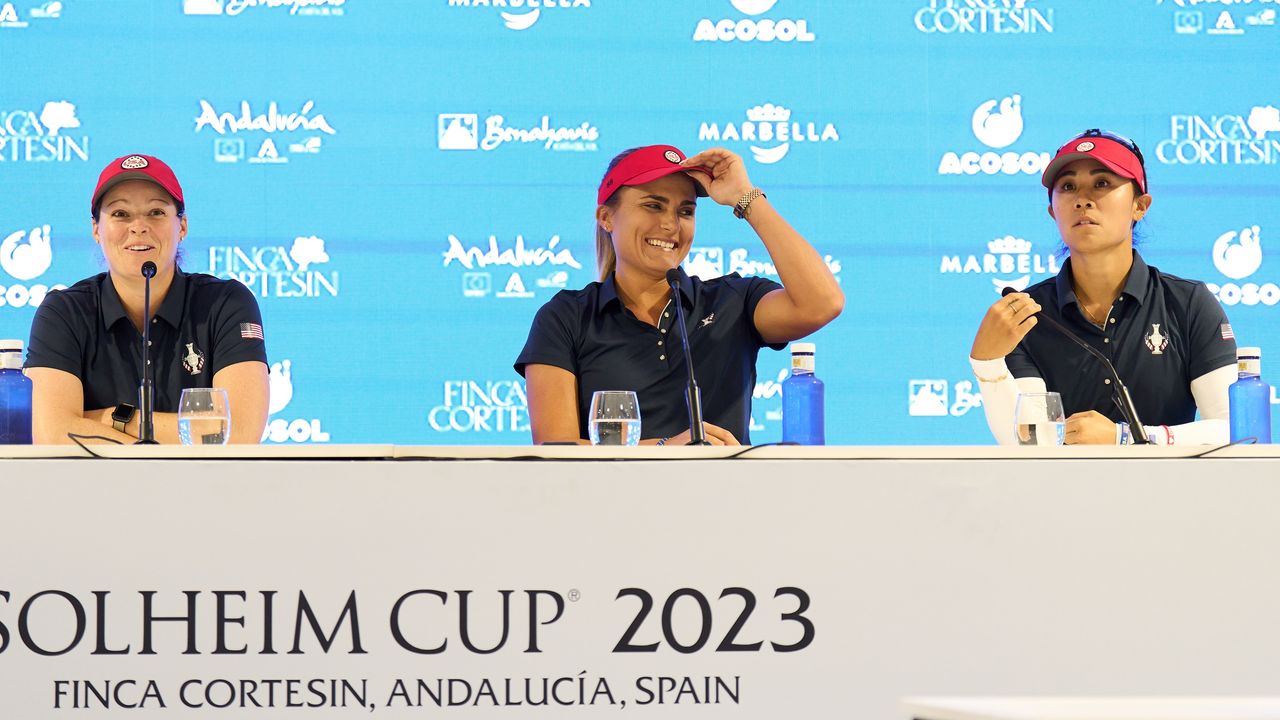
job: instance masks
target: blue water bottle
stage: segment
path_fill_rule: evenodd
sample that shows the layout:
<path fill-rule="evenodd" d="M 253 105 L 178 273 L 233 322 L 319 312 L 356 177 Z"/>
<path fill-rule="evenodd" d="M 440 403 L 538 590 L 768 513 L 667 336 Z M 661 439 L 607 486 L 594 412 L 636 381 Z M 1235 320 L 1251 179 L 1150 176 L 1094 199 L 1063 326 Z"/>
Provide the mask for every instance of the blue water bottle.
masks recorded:
<path fill-rule="evenodd" d="M 1260 379 L 1260 347 L 1239 347 L 1238 352 L 1238 380 L 1229 387 L 1230 440 L 1234 443 L 1251 437 L 1261 444 L 1271 444 L 1271 386 Z"/>
<path fill-rule="evenodd" d="M 32 444 L 31 424 L 32 426 L 32 383 L 22 372 L 23 362 L 23 344 L 21 340 L 0 340 L 0 444 Z"/>
<path fill-rule="evenodd" d="M 815 345 L 811 343 L 792 343 L 792 373 L 782 384 L 783 404 L 783 441 L 803 445 L 825 445 L 824 420 L 824 383 L 815 376 Z"/>

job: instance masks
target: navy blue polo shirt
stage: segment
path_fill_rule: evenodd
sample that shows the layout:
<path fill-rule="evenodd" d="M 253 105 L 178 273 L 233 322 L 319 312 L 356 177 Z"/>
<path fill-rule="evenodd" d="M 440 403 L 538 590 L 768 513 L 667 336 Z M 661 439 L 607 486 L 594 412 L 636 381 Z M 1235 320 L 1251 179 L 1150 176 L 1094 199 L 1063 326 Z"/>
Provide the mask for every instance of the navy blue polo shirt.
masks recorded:
<path fill-rule="evenodd" d="M 240 282 L 177 270 L 163 303 L 155 309 L 151 332 L 155 411 L 176 413 L 182 389 L 212 387 L 214 375 L 222 368 L 245 361 L 266 362 L 260 312 L 253 293 Z M 142 370 L 141 335 L 130 321 L 107 272 L 81 281 L 64 290 L 49 292 L 33 318 L 26 367 L 50 367 L 76 375 L 83 384 L 85 411 L 106 408 L 125 402 L 136 406 Z"/>
<path fill-rule="evenodd" d="M 562 290 L 537 312 L 526 343 L 513 367 L 523 376 L 527 364 L 544 364 L 562 368 L 576 375 L 580 437 L 586 438 L 591 397 L 596 390 L 634 390 L 638 396 L 642 421 L 642 438 L 670 437 L 690 428 L 685 396 L 687 374 L 673 306 L 664 308 L 657 328 L 637 318 L 619 299 L 612 274 L 605 282 L 595 282 L 578 291 Z M 696 376 L 701 393 L 704 420 L 730 431 L 740 441 L 748 445 L 751 400 L 756 378 L 755 368 L 759 348 L 767 346 L 752 322 L 755 309 L 762 296 L 783 286 L 759 277 L 742 278 L 737 273 L 707 281 L 686 277 L 680 289 Z M 775 350 L 785 347 L 784 343 L 767 345 Z"/>
<path fill-rule="evenodd" d="M 1069 258 L 1057 275 L 1026 290 L 1041 306 L 1043 312 L 1070 329 L 1109 358 L 1129 390 L 1141 421 L 1147 425 L 1176 425 L 1195 420 L 1196 406 L 1189 383 L 1203 374 L 1236 363 L 1236 345 L 1225 312 L 1203 283 L 1172 276 L 1147 265 L 1135 250 L 1130 274 L 1102 329 L 1083 316 L 1072 285 Z M 1094 410 L 1120 423 L 1124 417 L 1113 402 L 1110 376 L 1102 364 L 1045 322 L 1037 325 L 1005 360 L 1013 377 L 1043 377 L 1048 390 L 1061 393 L 1066 414 Z"/>

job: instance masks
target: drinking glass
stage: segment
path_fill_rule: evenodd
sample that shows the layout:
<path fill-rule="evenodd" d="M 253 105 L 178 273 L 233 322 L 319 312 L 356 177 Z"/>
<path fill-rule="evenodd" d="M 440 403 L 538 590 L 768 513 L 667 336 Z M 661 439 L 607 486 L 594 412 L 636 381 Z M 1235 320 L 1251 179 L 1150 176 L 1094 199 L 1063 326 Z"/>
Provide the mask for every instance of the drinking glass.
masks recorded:
<path fill-rule="evenodd" d="M 180 441 L 185 445 L 225 445 L 228 441 L 231 423 L 228 398 L 225 389 L 217 388 L 189 388 L 182 391 L 178 411 L 178 426 Z"/>
<path fill-rule="evenodd" d="M 1060 445 L 1064 444 L 1065 416 L 1060 395 L 1056 392 L 1045 392 L 1041 393 L 1019 393 L 1015 408 L 1015 439 L 1019 445 L 1042 446 Z"/>
<path fill-rule="evenodd" d="M 590 441 L 595 445 L 638 445 L 641 431 L 641 418 L 636 393 L 631 391 L 597 391 L 593 394 L 590 411 L 589 426 Z"/>

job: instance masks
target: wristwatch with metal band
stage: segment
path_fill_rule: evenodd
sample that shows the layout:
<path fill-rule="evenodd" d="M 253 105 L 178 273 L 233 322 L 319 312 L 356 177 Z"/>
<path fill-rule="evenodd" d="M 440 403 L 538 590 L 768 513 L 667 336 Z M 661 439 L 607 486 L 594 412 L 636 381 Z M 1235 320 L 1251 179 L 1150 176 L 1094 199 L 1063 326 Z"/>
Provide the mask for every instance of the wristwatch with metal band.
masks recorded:
<path fill-rule="evenodd" d="M 125 432 L 125 428 L 135 415 L 137 409 L 133 405 L 126 403 L 121 403 L 115 407 L 112 413 L 112 428 L 119 432 Z"/>

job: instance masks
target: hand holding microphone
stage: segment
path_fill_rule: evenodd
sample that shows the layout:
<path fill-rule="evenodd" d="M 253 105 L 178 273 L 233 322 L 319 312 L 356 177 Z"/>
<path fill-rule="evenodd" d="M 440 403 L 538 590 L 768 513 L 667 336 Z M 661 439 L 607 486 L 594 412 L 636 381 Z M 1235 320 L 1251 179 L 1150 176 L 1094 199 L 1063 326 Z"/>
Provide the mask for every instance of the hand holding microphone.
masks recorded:
<path fill-rule="evenodd" d="M 1018 292 L 1007 292 L 1002 298 L 991 305 L 981 323 L 974 340 L 970 355 L 974 360 L 991 360 L 1005 357 L 1010 354 L 1038 322 L 1035 314 L 1041 311 L 1041 306 L 1026 293 Z"/>

